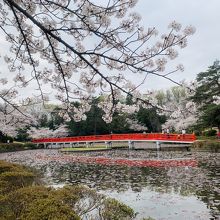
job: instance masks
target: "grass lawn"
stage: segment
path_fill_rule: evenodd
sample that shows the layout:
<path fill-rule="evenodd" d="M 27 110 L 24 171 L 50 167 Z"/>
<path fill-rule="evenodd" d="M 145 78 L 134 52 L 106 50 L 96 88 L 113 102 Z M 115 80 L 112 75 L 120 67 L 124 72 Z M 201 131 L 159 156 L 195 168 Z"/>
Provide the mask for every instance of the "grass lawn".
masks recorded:
<path fill-rule="evenodd" d="M 21 144 L 24 145 L 25 143 L 26 142 L 13 141 L 13 143 L 17 144 Z"/>
<path fill-rule="evenodd" d="M 63 148 L 59 151 L 64 152 L 69 152 L 74 151 L 72 152 L 76 151 L 74 152 L 79 151 L 94 151 L 101 150 L 105 150 L 110 149 L 105 147 L 106 146 L 95 146 L 93 147 L 87 147 L 89 148 L 85 147 L 81 147 L 69 148 Z"/>
<path fill-rule="evenodd" d="M 107 149 L 105 145 L 96 145 L 88 147 L 84 146 L 76 147 L 71 148 L 73 147 L 68 147 L 60 149 L 61 152 L 70 152 L 85 151 L 92 151 L 107 150 L 117 148 L 126 148 L 128 147 L 124 144 L 120 144 L 122 143 L 115 145 L 117 146 L 112 145 L 112 146 L 108 148 Z"/>
<path fill-rule="evenodd" d="M 218 140 L 217 136 L 208 136 L 210 137 L 204 136 L 197 136 L 197 140 L 211 140 L 212 142 L 212 140 L 216 141 L 214 140 L 218 141 L 219 139 Z"/>

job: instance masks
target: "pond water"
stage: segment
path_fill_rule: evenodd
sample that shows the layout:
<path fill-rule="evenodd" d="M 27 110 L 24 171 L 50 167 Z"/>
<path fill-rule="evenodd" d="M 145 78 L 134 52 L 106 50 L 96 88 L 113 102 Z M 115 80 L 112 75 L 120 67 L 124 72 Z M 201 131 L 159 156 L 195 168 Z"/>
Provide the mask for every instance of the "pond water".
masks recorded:
<path fill-rule="evenodd" d="M 101 152 L 72 153 L 68 155 L 63 155 L 56 150 L 49 149 L 45 150 L 35 150 L 0 154 L 0 160 L 2 159 L 34 167 L 42 171 L 44 175 L 44 180 L 47 184 L 57 187 L 67 184 L 83 184 L 95 189 L 106 195 L 117 199 L 132 207 L 137 213 L 137 219 L 150 216 L 155 219 L 160 220 L 187 220 L 195 220 L 220 219 L 220 153 L 203 152 L 165 151 L 160 153 L 141 150 L 137 151 L 131 150 L 117 150 Z M 184 158 L 196 160 L 199 163 L 195 166 L 179 166 L 145 167 L 118 165 L 109 165 L 79 162 L 81 157 L 95 157 L 116 158 L 139 159 L 164 160 Z M 78 162 L 73 162 L 72 158 L 78 158 Z"/>

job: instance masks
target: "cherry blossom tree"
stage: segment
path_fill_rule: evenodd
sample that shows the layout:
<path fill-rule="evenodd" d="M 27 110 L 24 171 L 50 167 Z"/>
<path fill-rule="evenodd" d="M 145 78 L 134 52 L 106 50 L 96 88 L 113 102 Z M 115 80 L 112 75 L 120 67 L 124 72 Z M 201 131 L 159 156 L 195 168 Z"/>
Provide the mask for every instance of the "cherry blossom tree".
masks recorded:
<path fill-rule="evenodd" d="M 163 128 L 172 128 L 176 131 L 181 131 L 182 129 L 186 129 L 191 126 L 195 125 L 196 121 L 198 120 L 197 115 L 197 113 L 195 103 L 191 102 L 189 102 L 185 105 L 181 105 L 181 107 L 179 107 L 171 114 L 169 118 L 165 124 L 163 124 Z"/>
<path fill-rule="evenodd" d="M 176 131 L 179 131 L 183 129 L 187 129 L 188 127 L 193 125 L 197 122 L 198 118 L 198 105 L 191 100 L 190 97 L 195 93 L 196 83 L 194 82 L 189 84 L 183 83 L 183 87 L 173 87 L 164 94 L 163 92 L 155 92 L 154 96 L 163 107 L 162 108 L 168 110 L 162 113 L 167 115 L 167 120 L 165 124 L 163 124 L 163 128 L 172 128 Z"/>
<path fill-rule="evenodd" d="M 130 129 L 136 131 L 143 131 L 145 132 L 149 129 L 147 127 L 143 125 L 139 122 L 138 121 L 133 119 L 127 118 L 126 122 L 128 123 Z"/>
<path fill-rule="evenodd" d="M 51 137 L 63 137 L 68 136 L 68 130 L 66 126 L 64 125 L 60 125 L 57 129 L 53 130 L 48 129 L 50 128 L 40 127 L 42 128 L 31 127 L 28 131 L 29 136 L 34 139 L 40 138 Z"/>
<path fill-rule="evenodd" d="M 6 135 L 8 135 L 14 137 L 18 134 L 17 133 L 18 128 L 25 128 L 27 125 L 34 124 L 36 123 L 35 118 L 33 118 L 30 114 L 24 113 L 26 114 L 19 112 L 23 109 L 20 109 L 19 111 L 8 104 L 4 104 L 6 105 L 1 104 L 0 107 L 0 132 L 1 132 Z"/>
<path fill-rule="evenodd" d="M 34 0 L 30 1 L 22 0 L 3 0 L 0 4 L 0 28 L 10 46 L 10 52 L 1 54 L 4 61 L 8 64 L 9 72 L 15 84 L 12 90 L 7 88 L 11 80 L 3 78 L 0 81 L 4 86 L 0 91 L 0 99 L 9 104 L 15 109 L 19 109 L 16 97 L 20 87 L 30 87 L 32 82 L 36 82 L 38 89 L 35 95 L 43 101 L 53 98 L 53 93 L 58 100 L 62 102 L 63 116 L 69 117 L 65 112 L 75 112 L 74 116 L 75 120 L 85 119 L 85 112 L 89 111 L 93 94 L 100 93 L 103 97 L 103 102 L 99 104 L 105 113 L 103 119 L 107 122 L 111 121 L 113 112 L 118 108 L 119 100 L 123 94 L 132 96 L 134 101 L 137 106 L 141 104 L 147 107 L 153 105 L 149 99 L 141 95 L 138 89 L 146 80 L 148 75 L 153 75 L 164 78 L 178 84 L 179 83 L 172 80 L 171 73 L 184 70 L 183 64 L 178 64 L 171 72 L 166 72 L 166 66 L 169 60 L 175 59 L 178 55 L 178 50 L 187 47 L 187 38 L 195 32 L 195 28 L 191 26 L 182 27 L 180 23 L 174 21 L 169 24 L 167 33 L 161 35 L 155 27 L 145 28 L 140 25 L 141 18 L 139 14 L 130 10 L 136 5 L 137 0 L 112 0 L 104 1 L 74 0 Z M 76 107 L 71 103 L 76 100 L 80 100 L 80 106 Z M 140 81 L 132 82 L 134 77 Z"/>

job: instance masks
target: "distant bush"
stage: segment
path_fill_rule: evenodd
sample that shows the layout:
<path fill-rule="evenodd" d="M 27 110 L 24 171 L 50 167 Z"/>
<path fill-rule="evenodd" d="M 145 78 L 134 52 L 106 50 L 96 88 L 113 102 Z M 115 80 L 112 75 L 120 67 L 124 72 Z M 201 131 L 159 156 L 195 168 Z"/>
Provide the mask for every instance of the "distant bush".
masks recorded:
<path fill-rule="evenodd" d="M 25 149 L 23 144 L 17 143 L 0 143 L 0 153 L 3 152 L 9 152 L 14 151 L 23 150 Z"/>
<path fill-rule="evenodd" d="M 0 143 L 0 153 L 5 152 L 9 152 L 22 150 L 33 149 L 38 149 L 39 147 L 37 145 L 30 142 L 25 143 L 24 144 L 22 143 Z"/>
<path fill-rule="evenodd" d="M 204 135 L 208 137 L 211 136 L 216 136 L 217 135 L 217 131 L 215 130 L 211 130 L 213 129 L 209 130 L 208 130 L 204 132 Z"/>
<path fill-rule="evenodd" d="M 10 136 L 4 135 L 0 130 L 0 142 L 7 143 L 9 141 L 11 144 L 13 142 L 13 138 Z"/>
<path fill-rule="evenodd" d="M 220 142 L 216 140 L 200 140 L 202 141 L 197 141 L 193 143 L 193 147 L 203 150 L 210 150 L 214 152 L 219 152 L 220 150 Z"/>
<path fill-rule="evenodd" d="M 203 133 L 199 130 L 195 130 L 194 133 L 196 136 L 199 136 Z"/>
<path fill-rule="evenodd" d="M 24 143 L 24 147 L 25 149 L 39 149 L 41 147 L 37 146 L 38 145 L 31 142 L 26 142 L 26 143 Z M 42 147 L 42 146 L 41 146 Z"/>

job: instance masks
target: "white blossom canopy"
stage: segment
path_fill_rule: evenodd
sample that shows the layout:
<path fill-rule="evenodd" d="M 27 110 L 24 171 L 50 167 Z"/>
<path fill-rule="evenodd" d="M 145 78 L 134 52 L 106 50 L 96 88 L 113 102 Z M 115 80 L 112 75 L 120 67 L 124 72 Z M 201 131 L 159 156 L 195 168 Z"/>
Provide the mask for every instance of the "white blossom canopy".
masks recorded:
<path fill-rule="evenodd" d="M 60 126 L 56 129 L 55 130 L 51 130 L 48 128 L 41 128 L 43 127 L 36 129 L 38 128 L 32 127 L 28 130 L 28 132 L 29 136 L 34 139 L 40 138 L 51 137 L 63 137 L 68 136 L 68 130 L 65 125 L 62 125 Z"/>
<path fill-rule="evenodd" d="M 173 129 L 176 131 L 180 131 L 184 129 L 186 129 L 195 124 L 198 119 L 198 115 L 199 113 L 197 104 L 192 101 L 190 99 L 193 95 L 195 91 L 196 85 L 197 87 L 196 83 L 192 83 L 190 84 L 184 84 L 184 86 L 180 88 L 181 87 L 175 87 L 171 88 L 172 93 L 169 94 L 169 98 L 167 97 L 163 99 L 165 99 L 164 104 L 164 109 L 171 109 L 173 110 L 168 113 L 167 111 L 166 117 L 167 115 L 167 120 L 165 124 L 163 124 L 163 128 L 165 129 L 166 128 Z"/>
<path fill-rule="evenodd" d="M 25 110 L 23 106 L 22 110 L 20 107 L 20 111 L 21 110 L 26 112 L 25 115 L 22 114 L 18 111 L 8 104 L 2 105 L 1 103 L 0 105 L 0 131 L 4 134 L 5 134 L 9 135 L 13 137 L 17 135 L 17 132 L 18 128 L 25 128 L 27 125 L 32 124 L 32 125 L 36 124 L 36 121 L 34 117 L 26 111 Z"/>
<path fill-rule="evenodd" d="M 138 106 L 142 102 L 147 106 L 152 105 L 147 96 L 143 97 L 138 89 L 145 81 L 150 73 L 174 82 L 171 77 L 171 73 L 184 70 L 183 65 L 179 65 L 170 72 L 166 72 L 165 67 L 169 60 L 175 59 L 178 55 L 178 50 L 187 47 L 187 38 L 195 32 L 195 28 L 191 26 L 184 27 L 175 20 L 169 24 L 167 33 L 159 35 L 158 30 L 154 27 L 146 29 L 139 24 L 141 17 L 135 12 L 131 12 L 130 8 L 135 6 L 137 0 L 108 0 L 104 1 L 74 0 L 3 0 L 0 4 L 0 28 L 10 45 L 10 52 L 1 54 L 9 68 L 9 74 L 13 76 L 15 85 L 8 90 L 6 77 L 1 79 L 0 99 L 9 104 L 14 108 L 19 108 L 15 102 L 19 87 L 28 87 L 33 80 L 37 83 L 38 89 L 35 95 L 40 96 L 41 100 L 48 100 L 48 89 L 44 89 L 45 84 L 56 92 L 56 98 L 62 102 L 64 113 L 69 111 L 75 112 L 74 119 L 78 120 L 85 119 L 85 112 L 90 110 L 90 99 L 99 92 L 103 97 L 103 102 L 98 106 L 104 109 L 105 114 L 102 119 L 110 123 L 113 112 L 119 108 L 130 111 L 129 106 L 123 107 L 117 107 L 122 94 L 131 95 Z M 75 107 L 72 103 L 76 100 L 80 100 L 81 106 Z M 130 80 L 135 77 L 141 80 L 136 84 Z"/>

